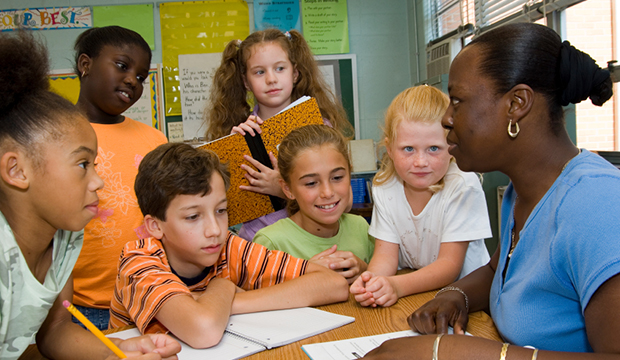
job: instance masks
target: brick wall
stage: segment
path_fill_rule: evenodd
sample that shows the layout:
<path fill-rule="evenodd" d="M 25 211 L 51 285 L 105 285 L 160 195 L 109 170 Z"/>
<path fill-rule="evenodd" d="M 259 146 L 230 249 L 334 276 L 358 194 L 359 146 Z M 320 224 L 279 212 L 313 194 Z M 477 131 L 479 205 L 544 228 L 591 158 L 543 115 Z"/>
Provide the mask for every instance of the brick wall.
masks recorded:
<path fill-rule="evenodd" d="M 607 68 L 607 61 L 612 60 L 612 30 L 611 1 L 617 0 L 588 0 L 571 7 L 565 11 L 566 15 L 567 39 L 577 48 L 591 55 L 600 67 Z M 614 102 L 619 97 L 615 95 L 602 107 L 598 107 L 591 104 L 589 99 L 576 105 L 577 129 L 577 147 L 593 150 L 614 150 Z"/>

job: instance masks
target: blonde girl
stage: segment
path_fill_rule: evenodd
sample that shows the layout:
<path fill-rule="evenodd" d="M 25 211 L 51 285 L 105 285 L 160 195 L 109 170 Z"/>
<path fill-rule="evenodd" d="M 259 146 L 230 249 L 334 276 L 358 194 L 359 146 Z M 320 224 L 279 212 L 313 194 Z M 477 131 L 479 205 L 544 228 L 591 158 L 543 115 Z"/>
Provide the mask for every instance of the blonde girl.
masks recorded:
<path fill-rule="evenodd" d="M 483 239 L 491 236 L 491 232 L 484 194 L 478 177 L 472 173 L 465 173 L 459 170 L 448 151 L 446 132 L 442 127 L 441 120 L 449 104 L 449 98 L 436 88 L 425 85 L 406 89 L 393 100 L 386 113 L 383 145 L 386 151 L 379 171 L 373 180 L 373 192 L 374 208 L 369 233 L 376 238 L 374 254 L 366 272 L 362 274 L 349 289 L 362 306 L 392 306 L 400 297 L 442 287 L 465 275 L 488 262 L 489 258 Z M 416 271 L 396 276 L 397 269 L 408 268 Z"/>
<path fill-rule="evenodd" d="M 49 91 L 47 50 L 27 32 L 0 33 L 0 49 L 3 65 L 0 69 L 0 140 L 0 280 L 0 297 L 2 305 L 0 309 L 0 359 L 17 359 L 35 339 L 38 349 L 46 358 L 69 359 L 117 359 L 107 347 L 91 333 L 72 323 L 70 314 L 62 305 L 63 301 L 71 301 L 73 293 L 72 271 L 82 247 L 84 226 L 97 214 L 99 201 L 97 191 L 102 189 L 103 181 L 96 173 L 94 164 L 97 153 L 97 137 L 92 127 L 82 113 L 67 100 Z M 180 345 L 165 334 L 126 340 L 112 339 L 129 357 L 146 360 L 172 356 L 180 350 Z"/>
<path fill-rule="evenodd" d="M 310 125 L 292 131 L 282 142 L 279 148 L 278 161 L 282 188 L 288 199 L 288 212 L 290 216 L 262 229 L 256 235 L 253 241 L 273 250 L 282 250 L 296 257 L 307 259 L 336 271 L 346 278 L 350 285 L 365 269 L 374 249 L 374 239 L 368 235 L 368 224 L 363 217 L 347 213 L 351 199 L 350 173 L 351 169 L 348 148 L 345 138 L 336 130 L 324 125 Z"/>
<path fill-rule="evenodd" d="M 206 119 L 208 125 L 206 137 L 210 140 L 234 133 L 254 135 L 261 132 L 260 124 L 302 96 L 312 96 L 316 99 L 325 123 L 335 128 L 346 136 L 352 135 L 352 128 L 347 119 L 344 109 L 326 84 L 309 47 L 302 35 L 294 30 L 284 33 L 276 29 L 253 32 L 244 41 L 233 40 L 225 48 L 221 64 L 215 74 Z M 247 172 L 246 177 L 250 185 L 241 187 L 242 189 L 285 198 L 279 184 L 276 158 L 270 154 L 273 169 L 263 165 L 247 155 L 246 160 L 253 166 L 241 165 Z M 281 210 L 250 222 L 245 223 L 240 232 L 241 236 L 250 240 L 259 229 L 285 217 L 287 211 Z M 255 105 L 253 110 L 248 103 L 248 90 L 253 95 Z"/>

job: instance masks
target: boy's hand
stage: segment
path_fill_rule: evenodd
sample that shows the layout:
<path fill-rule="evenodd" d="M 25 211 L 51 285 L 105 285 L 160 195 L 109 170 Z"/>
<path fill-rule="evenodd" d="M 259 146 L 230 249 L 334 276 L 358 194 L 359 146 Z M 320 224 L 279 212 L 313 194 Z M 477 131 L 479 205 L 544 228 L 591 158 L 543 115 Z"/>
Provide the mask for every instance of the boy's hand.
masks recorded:
<path fill-rule="evenodd" d="M 373 295 L 374 303 L 379 306 L 388 307 L 396 303 L 399 297 L 397 290 L 393 283 L 391 282 L 390 277 L 382 276 L 375 276 L 366 283 L 366 291 L 371 292 Z"/>
<path fill-rule="evenodd" d="M 240 134 L 244 136 L 248 133 L 252 136 L 256 136 L 256 133 L 260 134 L 262 131 L 259 125 L 263 123 L 263 120 L 259 117 L 251 114 L 245 122 L 233 127 L 231 130 L 231 135 L 236 133 Z"/>
<path fill-rule="evenodd" d="M 373 293 L 366 289 L 367 283 L 376 276 L 369 271 L 365 271 L 354 281 L 349 290 L 351 294 L 353 294 L 356 301 L 362 306 L 368 306 L 377 307 L 374 300 Z"/>
<path fill-rule="evenodd" d="M 246 171 L 245 177 L 251 186 L 241 185 L 239 188 L 241 189 L 269 195 L 277 196 L 281 198 L 285 198 L 285 196 L 280 185 L 280 177 L 277 160 L 271 151 L 269 155 L 273 168 L 272 169 L 264 165 L 250 156 L 244 154 L 244 159 L 250 163 L 255 168 L 253 168 L 245 164 L 241 164 L 241 168 Z"/>

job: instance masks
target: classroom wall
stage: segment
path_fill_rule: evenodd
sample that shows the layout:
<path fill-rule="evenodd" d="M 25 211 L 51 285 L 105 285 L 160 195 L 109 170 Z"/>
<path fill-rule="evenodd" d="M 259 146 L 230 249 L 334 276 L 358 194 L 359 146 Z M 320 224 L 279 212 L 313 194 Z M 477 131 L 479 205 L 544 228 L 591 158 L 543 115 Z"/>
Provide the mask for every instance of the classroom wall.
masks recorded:
<path fill-rule="evenodd" d="M 411 83 L 414 84 L 418 83 L 426 79 L 426 55 L 425 51 L 426 43 L 426 37 L 424 31 L 424 0 L 408 0 L 408 31 L 410 35 L 409 40 L 410 64 Z"/>
<path fill-rule="evenodd" d="M 378 122 L 382 120 L 384 111 L 394 96 L 413 83 L 411 77 L 409 38 L 409 0 L 376 1 L 372 0 L 347 0 L 350 38 L 350 52 L 357 55 L 357 63 L 361 138 L 371 138 L 378 141 L 380 137 Z M 67 29 L 38 31 L 36 32 L 46 40 L 50 52 L 52 69 L 66 69 L 72 67 L 73 43 L 82 30 Z M 89 6 L 100 6 L 126 4 L 143 4 L 155 2 L 145 0 L 2 0 L 0 9 L 19 9 L 37 7 L 52 7 L 84 5 Z M 153 63 L 161 63 L 161 37 L 159 27 L 158 5 L 154 6 L 155 48 L 153 52 Z M 253 0 L 247 0 L 251 15 L 253 7 Z"/>
<path fill-rule="evenodd" d="M 407 87 L 426 79 L 424 20 L 424 0 L 391 0 L 387 1 L 365 0 L 347 0 L 349 24 L 350 52 L 356 54 L 357 64 L 361 138 L 379 141 L 381 136 L 379 125 L 383 122 L 384 111 L 395 96 Z M 49 30 L 36 32 L 46 39 L 50 52 L 53 69 L 66 69 L 72 67 L 73 43 L 82 30 Z M 63 0 L 1 0 L 0 9 L 20 9 L 30 7 L 45 7 L 77 5 L 100 6 L 110 5 L 154 3 L 146 0 Z M 485 189 L 494 237 L 487 240 L 487 246 L 492 254 L 496 246 L 498 237 L 496 187 L 507 183 L 507 178 L 498 172 L 485 175 Z M 158 10 L 155 5 L 154 12 L 155 40 L 155 49 L 153 53 L 153 63 L 161 63 L 161 40 Z M 251 29 L 253 29 L 253 0 L 248 0 L 250 15 Z"/>

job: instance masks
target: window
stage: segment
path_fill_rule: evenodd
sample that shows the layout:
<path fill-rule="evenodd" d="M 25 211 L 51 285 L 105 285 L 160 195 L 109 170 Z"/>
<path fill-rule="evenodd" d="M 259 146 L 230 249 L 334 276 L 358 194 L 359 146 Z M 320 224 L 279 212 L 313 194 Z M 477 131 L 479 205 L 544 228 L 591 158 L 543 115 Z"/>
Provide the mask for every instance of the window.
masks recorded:
<path fill-rule="evenodd" d="M 582 0 L 425 0 L 425 4 L 427 24 L 427 32 L 426 37 L 427 43 L 441 37 L 463 25 L 470 24 L 474 26 L 476 34 L 482 32 L 505 23 L 516 21 L 526 21 L 535 22 L 543 18 L 543 14 L 549 14 L 554 11 L 562 10 L 569 6 L 584 1 Z"/>
<path fill-rule="evenodd" d="M 427 17 L 427 28 L 426 41 L 427 43 L 443 36 L 458 28 L 460 25 L 475 24 L 475 11 L 474 0 L 427 0 L 425 5 Z"/>
<path fill-rule="evenodd" d="M 566 18 L 566 40 L 579 49 L 589 54 L 594 58 L 599 66 L 607 68 L 607 61 L 618 58 L 619 53 L 614 47 L 614 43 L 619 43 L 617 38 L 620 27 L 620 17 L 614 16 L 612 0 L 587 0 L 564 11 Z M 577 147 L 593 150 L 620 150 L 619 128 L 620 124 L 620 114 L 617 94 L 620 89 L 619 83 L 614 83 L 614 96 L 601 107 L 592 105 L 589 99 L 575 105 L 576 130 Z"/>
<path fill-rule="evenodd" d="M 426 19 L 426 45 L 431 42 L 438 43 L 446 39 L 472 34 L 461 32 L 459 26 L 472 25 L 476 34 L 510 22 L 525 21 L 542 23 L 552 27 L 578 48 L 588 53 L 596 59 L 599 66 L 606 67 L 609 60 L 617 59 L 620 52 L 620 40 L 618 36 L 620 25 L 620 6 L 613 7 L 615 0 L 457 0 L 424 0 Z M 577 139 L 577 146 L 594 150 L 620 150 L 620 107 L 616 95 L 602 107 L 594 107 L 589 100 L 576 105 Z M 620 93 L 619 84 L 614 84 L 614 93 Z"/>

